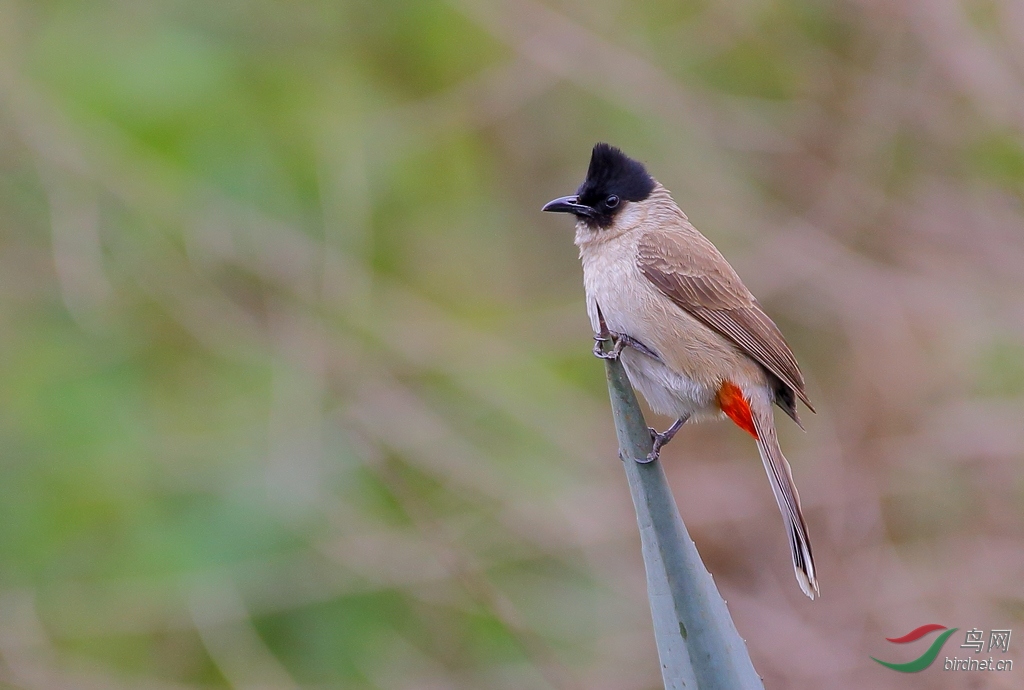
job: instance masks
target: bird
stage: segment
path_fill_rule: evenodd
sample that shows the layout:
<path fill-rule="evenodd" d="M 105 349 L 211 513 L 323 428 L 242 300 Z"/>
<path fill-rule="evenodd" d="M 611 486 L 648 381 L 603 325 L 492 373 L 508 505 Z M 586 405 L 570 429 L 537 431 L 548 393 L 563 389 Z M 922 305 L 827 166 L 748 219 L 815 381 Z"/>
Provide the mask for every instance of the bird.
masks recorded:
<path fill-rule="evenodd" d="M 779 445 L 772 406 L 777 405 L 802 428 L 796 401 L 800 400 L 814 413 L 799 365 L 783 335 L 717 248 L 693 226 L 668 191 L 649 174 L 645 166 L 608 143 L 595 144 L 585 179 L 575 194 L 554 199 L 541 210 L 575 216 L 575 241 L 582 262 L 587 312 L 598 341 L 609 337 L 615 346 L 607 354 L 595 344 L 595 355 L 620 359 L 633 387 L 641 392 L 653 411 L 676 419 L 663 434 L 652 430 L 653 450 L 642 462 L 654 461 L 684 423 L 728 418 L 754 438 L 785 525 L 798 585 L 811 600 L 820 594 L 808 532 L 791 469 Z"/>

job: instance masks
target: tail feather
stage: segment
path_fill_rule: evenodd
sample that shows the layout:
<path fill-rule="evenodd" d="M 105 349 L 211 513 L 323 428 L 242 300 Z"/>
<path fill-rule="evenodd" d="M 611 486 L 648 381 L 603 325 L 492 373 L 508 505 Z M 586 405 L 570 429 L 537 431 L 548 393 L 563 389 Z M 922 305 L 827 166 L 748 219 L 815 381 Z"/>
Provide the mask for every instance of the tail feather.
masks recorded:
<path fill-rule="evenodd" d="M 755 405 L 752 416 L 757 438 L 757 445 L 786 527 L 796 577 L 803 592 L 812 600 L 820 594 L 816 576 L 816 572 L 807 529 L 803 516 L 798 492 L 793 479 L 790 467 L 779 446 L 770 405 Z"/>

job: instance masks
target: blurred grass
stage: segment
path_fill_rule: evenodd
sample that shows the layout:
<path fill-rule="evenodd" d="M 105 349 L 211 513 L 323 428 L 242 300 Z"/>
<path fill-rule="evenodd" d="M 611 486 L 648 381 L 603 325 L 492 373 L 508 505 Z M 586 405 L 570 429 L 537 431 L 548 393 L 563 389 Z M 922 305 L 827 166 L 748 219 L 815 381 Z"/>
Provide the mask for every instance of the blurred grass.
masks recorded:
<path fill-rule="evenodd" d="M 4 687 L 656 688 L 659 678 L 633 514 L 618 465 L 599 363 L 593 361 L 571 228 L 537 213 L 542 203 L 577 186 L 593 142 L 610 140 L 646 162 L 697 224 L 727 255 L 786 333 L 807 373 L 818 410 L 805 435 L 781 429 L 809 515 L 825 598 L 811 605 L 792 587 L 784 541 L 754 448 L 725 424 L 685 430 L 665 455 L 683 514 L 769 687 L 956 687 L 940 673 L 907 680 L 872 664 L 882 640 L 924 622 L 1011 629 L 1020 621 L 1024 542 L 1021 373 L 1024 369 L 1021 58 L 1024 17 L 1015 3 L 749 1 L 728 3 L 437 2 L 96 2 L 4 0 L 0 7 L 0 678 Z"/>

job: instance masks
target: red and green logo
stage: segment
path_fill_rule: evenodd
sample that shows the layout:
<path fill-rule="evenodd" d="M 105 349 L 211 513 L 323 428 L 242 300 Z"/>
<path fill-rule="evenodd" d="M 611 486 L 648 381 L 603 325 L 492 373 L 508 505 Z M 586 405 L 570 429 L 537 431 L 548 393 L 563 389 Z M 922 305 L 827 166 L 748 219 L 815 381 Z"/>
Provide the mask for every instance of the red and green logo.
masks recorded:
<path fill-rule="evenodd" d="M 870 657 L 880 664 L 896 671 L 907 673 L 922 671 L 934 662 L 946 641 L 958 628 L 948 629 L 944 626 L 936 624 L 929 624 L 918 627 L 900 638 L 886 638 L 889 642 L 903 644 L 916 641 L 937 630 L 946 630 L 938 636 L 928 649 L 918 658 L 906 663 L 895 663 L 883 661 L 874 657 Z"/>

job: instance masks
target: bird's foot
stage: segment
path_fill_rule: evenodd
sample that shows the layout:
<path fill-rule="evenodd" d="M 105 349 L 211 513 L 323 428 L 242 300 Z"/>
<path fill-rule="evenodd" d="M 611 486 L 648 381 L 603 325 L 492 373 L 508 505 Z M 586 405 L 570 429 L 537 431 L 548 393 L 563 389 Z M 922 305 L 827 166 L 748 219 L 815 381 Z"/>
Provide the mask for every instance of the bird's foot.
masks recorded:
<path fill-rule="evenodd" d="M 609 333 L 608 335 L 598 335 L 594 336 L 595 343 L 593 349 L 594 356 L 606 360 L 616 360 L 618 359 L 625 344 L 623 340 Z M 607 351 L 604 350 L 605 343 L 612 343 L 611 349 Z"/>
<path fill-rule="evenodd" d="M 674 422 L 665 432 L 661 433 L 652 428 L 648 428 L 653 444 L 652 451 L 647 455 L 645 460 L 637 460 L 644 464 L 652 462 L 659 458 L 661 449 L 669 443 L 686 421 L 688 417 L 681 417 Z"/>
<path fill-rule="evenodd" d="M 658 359 L 658 355 L 643 343 L 629 335 L 607 332 L 607 333 L 594 336 L 595 344 L 593 350 L 594 355 L 599 358 L 609 360 L 617 360 L 621 354 L 622 350 L 628 346 L 654 359 Z M 604 349 L 604 343 L 612 342 L 612 348 L 606 352 Z"/>

